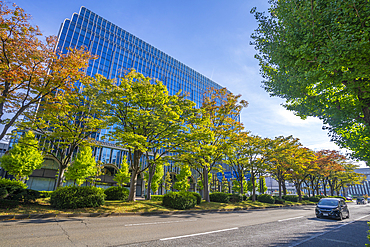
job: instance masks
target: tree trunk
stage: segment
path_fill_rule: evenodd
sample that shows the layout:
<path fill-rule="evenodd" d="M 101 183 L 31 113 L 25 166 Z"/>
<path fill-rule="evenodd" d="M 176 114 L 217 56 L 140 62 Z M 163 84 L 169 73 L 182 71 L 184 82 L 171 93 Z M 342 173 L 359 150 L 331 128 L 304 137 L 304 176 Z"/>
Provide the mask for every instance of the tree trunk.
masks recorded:
<path fill-rule="evenodd" d="M 135 201 L 136 199 L 136 192 L 137 178 L 137 174 L 138 176 L 137 170 L 132 170 L 132 172 L 130 184 L 130 189 L 129 194 L 128 201 Z"/>
<path fill-rule="evenodd" d="M 56 188 L 62 187 L 63 185 L 64 171 L 65 173 L 66 166 L 62 165 L 63 164 L 59 164 L 59 170 L 57 179 Z"/>
<path fill-rule="evenodd" d="M 324 195 L 327 196 L 326 187 L 326 182 L 323 181 L 323 185 Z"/>
<path fill-rule="evenodd" d="M 279 193 L 279 198 L 281 201 L 282 197 L 282 179 L 280 178 L 278 178 Z"/>
<path fill-rule="evenodd" d="M 285 183 L 285 179 L 283 179 L 282 182 L 283 191 L 283 195 L 286 196 L 287 194 L 286 184 Z"/>
<path fill-rule="evenodd" d="M 138 150 L 134 150 L 133 161 L 131 162 L 132 166 L 131 165 L 132 170 L 132 174 L 130 184 L 130 190 L 129 194 L 128 201 L 135 201 L 136 199 L 136 194 L 137 176 L 139 175 L 140 167 L 140 158 L 142 154 L 143 153 Z"/>
<path fill-rule="evenodd" d="M 148 178 L 147 189 L 147 195 L 146 199 L 149 200 L 151 200 L 151 190 L 152 178 L 154 174 L 155 170 L 155 164 L 151 164 L 148 170 L 148 174 L 149 174 Z"/>
<path fill-rule="evenodd" d="M 206 165 L 203 169 L 203 198 L 206 202 L 210 202 L 209 193 L 208 175 L 208 168 Z"/>
<path fill-rule="evenodd" d="M 243 179 L 243 175 L 239 177 L 240 179 L 240 191 L 242 195 L 244 194 Z M 238 173 L 241 174 L 243 173 Z"/>
<path fill-rule="evenodd" d="M 301 188 L 300 189 L 301 185 L 300 183 L 295 183 L 295 185 L 299 199 L 299 203 L 300 202 L 302 201 Z"/>
<path fill-rule="evenodd" d="M 252 188 L 252 201 L 255 202 L 256 200 L 256 195 L 255 180 L 255 174 L 253 173 L 251 174 Z"/>

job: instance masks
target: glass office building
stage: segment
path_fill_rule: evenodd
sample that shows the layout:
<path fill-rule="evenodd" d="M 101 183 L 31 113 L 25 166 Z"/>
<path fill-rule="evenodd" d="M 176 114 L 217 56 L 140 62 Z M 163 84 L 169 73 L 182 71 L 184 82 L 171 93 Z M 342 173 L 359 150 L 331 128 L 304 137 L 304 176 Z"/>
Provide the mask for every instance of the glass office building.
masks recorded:
<path fill-rule="evenodd" d="M 57 49 L 63 52 L 68 52 L 65 48 L 72 47 L 79 47 L 84 46 L 93 55 L 97 55 L 98 59 L 90 61 L 86 74 L 92 76 L 98 73 L 110 79 L 122 77 L 125 74 L 132 68 L 146 76 L 160 80 L 166 85 L 169 92 L 172 96 L 180 90 L 188 95 L 188 99 L 192 100 L 199 106 L 201 105 L 203 92 L 212 87 L 218 89 L 222 87 L 206 77 L 130 33 L 106 20 L 100 16 L 81 6 L 79 13 L 74 13 L 71 19 L 64 20 L 59 31 Z M 94 147 L 94 154 L 97 160 L 101 160 L 105 165 L 105 174 L 102 178 L 102 182 L 108 185 L 115 183 L 112 179 L 115 172 L 120 166 L 123 156 L 127 155 L 127 151 L 111 142 L 107 141 L 104 137 L 109 130 L 103 128 L 95 137 L 99 143 L 99 147 Z M 53 186 L 56 164 L 51 160 L 47 160 L 44 165 L 42 171 L 36 171 L 30 178 L 28 183 L 31 188 L 48 190 Z M 165 172 L 170 171 L 178 174 L 178 168 L 173 166 L 165 167 Z M 142 181 L 138 181 L 137 195 L 141 195 L 143 189 L 141 185 Z M 43 178 L 45 181 L 41 182 Z"/>

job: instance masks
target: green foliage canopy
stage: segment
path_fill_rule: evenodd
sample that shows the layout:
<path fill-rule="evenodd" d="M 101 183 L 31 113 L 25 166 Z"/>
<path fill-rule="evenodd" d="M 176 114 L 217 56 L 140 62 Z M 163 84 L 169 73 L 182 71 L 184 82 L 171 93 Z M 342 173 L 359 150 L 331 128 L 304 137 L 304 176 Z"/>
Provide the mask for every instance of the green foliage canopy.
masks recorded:
<path fill-rule="evenodd" d="M 32 174 L 35 169 L 41 169 L 43 161 L 43 157 L 42 153 L 38 149 L 38 142 L 35 138 L 35 136 L 32 131 L 28 131 L 20 138 L 18 143 L 13 146 L 8 152 L 8 153 L 1 157 L 0 158 L 1 167 L 3 167 L 8 173 L 12 175 L 18 180 L 28 179 L 28 176 Z"/>
<path fill-rule="evenodd" d="M 370 162 L 370 146 L 368 145 L 370 136 L 370 68 L 369 64 L 370 50 L 370 5 L 368 0 L 339 1 L 323 0 L 306 1 L 302 0 L 290 0 L 286 1 L 272 0 L 268 15 L 257 12 L 255 8 L 251 11 L 255 16 L 259 25 L 252 36 L 256 50 L 259 52 L 256 56 L 260 63 L 264 89 L 272 96 L 277 96 L 286 99 L 285 107 L 303 118 L 310 116 L 319 117 L 326 125 L 333 140 L 341 146 L 352 150 L 354 157 Z"/>

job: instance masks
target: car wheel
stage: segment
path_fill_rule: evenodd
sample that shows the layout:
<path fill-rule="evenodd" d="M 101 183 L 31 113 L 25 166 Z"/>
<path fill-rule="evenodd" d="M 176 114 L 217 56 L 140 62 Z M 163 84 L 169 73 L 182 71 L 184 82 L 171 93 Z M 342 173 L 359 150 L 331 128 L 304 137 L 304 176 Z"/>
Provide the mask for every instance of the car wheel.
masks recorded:
<path fill-rule="evenodd" d="M 320 215 L 316 215 L 316 218 L 321 218 Z"/>
<path fill-rule="evenodd" d="M 343 214 L 341 213 L 340 212 L 338 220 L 341 220 L 339 221 L 343 220 Z"/>

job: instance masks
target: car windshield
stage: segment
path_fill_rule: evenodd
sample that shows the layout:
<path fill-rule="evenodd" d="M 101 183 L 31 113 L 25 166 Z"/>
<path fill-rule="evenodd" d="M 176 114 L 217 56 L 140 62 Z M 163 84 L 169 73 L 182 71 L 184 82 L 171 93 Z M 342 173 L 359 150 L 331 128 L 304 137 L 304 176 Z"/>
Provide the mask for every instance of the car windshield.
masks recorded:
<path fill-rule="evenodd" d="M 336 200 L 320 200 L 318 204 L 318 205 L 325 206 L 336 206 L 338 205 L 338 201 Z"/>

